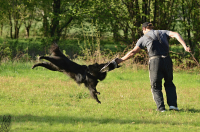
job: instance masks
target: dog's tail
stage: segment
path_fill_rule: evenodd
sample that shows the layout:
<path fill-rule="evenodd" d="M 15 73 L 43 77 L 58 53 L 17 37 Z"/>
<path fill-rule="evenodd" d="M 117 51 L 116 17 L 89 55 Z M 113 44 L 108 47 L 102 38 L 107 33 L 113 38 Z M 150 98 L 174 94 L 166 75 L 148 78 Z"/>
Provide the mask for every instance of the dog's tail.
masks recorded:
<path fill-rule="evenodd" d="M 62 56 L 63 55 L 59 48 L 59 46 L 55 43 L 53 43 L 50 48 L 50 52 L 52 56 Z"/>

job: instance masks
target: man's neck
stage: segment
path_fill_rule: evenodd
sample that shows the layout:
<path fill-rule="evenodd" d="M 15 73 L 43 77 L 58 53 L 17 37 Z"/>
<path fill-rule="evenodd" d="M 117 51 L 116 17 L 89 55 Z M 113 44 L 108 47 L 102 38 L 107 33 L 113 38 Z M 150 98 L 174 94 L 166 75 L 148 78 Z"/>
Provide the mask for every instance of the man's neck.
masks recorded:
<path fill-rule="evenodd" d="M 153 29 L 145 29 L 147 30 L 143 33 L 145 34 Z"/>

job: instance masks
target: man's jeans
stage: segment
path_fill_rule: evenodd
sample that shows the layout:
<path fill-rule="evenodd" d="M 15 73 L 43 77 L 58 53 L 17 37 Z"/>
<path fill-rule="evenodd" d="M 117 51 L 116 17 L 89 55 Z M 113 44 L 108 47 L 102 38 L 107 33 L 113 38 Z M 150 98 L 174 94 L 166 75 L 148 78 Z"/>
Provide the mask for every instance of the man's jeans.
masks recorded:
<path fill-rule="evenodd" d="M 162 85 L 162 81 L 163 77 L 165 81 L 164 85 L 166 93 L 167 99 L 167 103 L 169 106 L 173 106 L 177 107 L 177 101 L 176 88 L 173 82 L 173 66 L 171 58 L 169 56 L 165 58 L 158 57 L 158 58 L 151 59 L 149 63 L 149 72 L 150 76 L 151 88 L 154 100 L 155 100 L 157 107 L 158 110 L 165 110 L 164 99 L 163 100 Z"/>

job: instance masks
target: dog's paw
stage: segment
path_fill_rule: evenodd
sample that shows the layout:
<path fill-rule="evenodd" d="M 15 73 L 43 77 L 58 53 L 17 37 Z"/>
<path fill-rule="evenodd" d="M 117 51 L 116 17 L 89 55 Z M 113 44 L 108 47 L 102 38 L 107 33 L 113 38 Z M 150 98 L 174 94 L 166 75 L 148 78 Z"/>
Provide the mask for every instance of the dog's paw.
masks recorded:
<path fill-rule="evenodd" d="M 33 69 L 37 66 L 33 65 L 32 68 Z"/>
<path fill-rule="evenodd" d="M 40 57 L 37 59 L 41 60 L 39 59 L 44 59 L 44 56 L 38 56 Z"/>
<path fill-rule="evenodd" d="M 100 95 L 100 92 L 96 92 L 97 95 Z"/>
<path fill-rule="evenodd" d="M 31 69 L 34 69 L 35 67 L 35 65 L 33 65 Z"/>

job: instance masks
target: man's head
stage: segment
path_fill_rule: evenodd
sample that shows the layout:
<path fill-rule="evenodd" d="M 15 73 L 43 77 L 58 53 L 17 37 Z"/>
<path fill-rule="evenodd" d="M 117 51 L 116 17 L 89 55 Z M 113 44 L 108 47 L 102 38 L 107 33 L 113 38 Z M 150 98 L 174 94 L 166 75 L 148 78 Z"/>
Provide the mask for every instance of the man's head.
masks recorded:
<path fill-rule="evenodd" d="M 144 34 L 146 33 L 154 28 L 153 24 L 149 22 L 146 22 L 142 24 L 142 30 Z"/>

